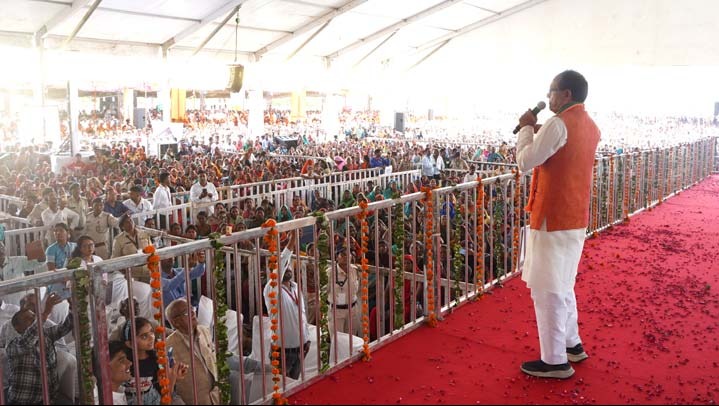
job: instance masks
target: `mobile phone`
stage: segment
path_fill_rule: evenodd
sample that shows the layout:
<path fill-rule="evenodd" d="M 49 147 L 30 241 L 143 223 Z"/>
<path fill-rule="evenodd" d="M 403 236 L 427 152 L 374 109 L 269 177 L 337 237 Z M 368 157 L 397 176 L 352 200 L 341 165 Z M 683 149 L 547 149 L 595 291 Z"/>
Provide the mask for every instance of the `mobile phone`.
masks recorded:
<path fill-rule="evenodd" d="M 207 188 L 203 188 L 203 194 L 207 194 Z"/>
<path fill-rule="evenodd" d="M 173 368 L 174 366 L 174 356 L 173 358 L 174 349 L 173 347 L 169 347 L 167 351 L 167 355 L 169 368 Z"/>
<path fill-rule="evenodd" d="M 49 293 L 55 293 L 63 299 L 67 300 L 71 298 L 72 294 L 69 288 L 68 289 L 64 283 L 57 283 L 51 284 L 47 287 Z"/>

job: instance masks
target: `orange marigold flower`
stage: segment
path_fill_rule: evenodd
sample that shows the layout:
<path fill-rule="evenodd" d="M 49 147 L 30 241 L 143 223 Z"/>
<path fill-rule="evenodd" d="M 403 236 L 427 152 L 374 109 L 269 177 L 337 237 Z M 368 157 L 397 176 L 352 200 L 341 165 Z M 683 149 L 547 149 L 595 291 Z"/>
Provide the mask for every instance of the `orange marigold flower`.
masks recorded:
<path fill-rule="evenodd" d="M 160 301 L 153 301 L 153 307 L 158 308 L 158 309 L 162 307 L 162 302 Z"/>
<path fill-rule="evenodd" d="M 160 289 L 161 287 L 161 282 L 157 280 L 152 280 L 150 284 L 153 289 Z"/>
<path fill-rule="evenodd" d="M 156 291 L 152 293 L 152 297 L 155 299 L 160 299 L 162 297 L 162 293 L 158 291 Z"/>
<path fill-rule="evenodd" d="M 173 399 L 169 396 L 167 395 L 163 395 L 161 400 L 162 404 L 167 405 L 171 404 L 172 400 Z"/>
<path fill-rule="evenodd" d="M 155 329 L 156 333 L 159 334 L 163 334 L 165 331 L 165 327 L 161 326 L 157 326 Z M 157 344 L 162 343 L 164 348 L 164 342 L 160 341 L 158 341 Z M 157 348 L 157 345 L 156 346 Z"/>
<path fill-rule="evenodd" d="M 261 227 L 264 228 L 272 228 L 276 226 L 277 224 L 275 220 L 273 219 L 268 219 L 263 223 Z"/>
<path fill-rule="evenodd" d="M 149 245 L 143 248 L 143 253 L 148 254 L 153 254 L 155 253 L 155 249 L 153 245 Z"/>

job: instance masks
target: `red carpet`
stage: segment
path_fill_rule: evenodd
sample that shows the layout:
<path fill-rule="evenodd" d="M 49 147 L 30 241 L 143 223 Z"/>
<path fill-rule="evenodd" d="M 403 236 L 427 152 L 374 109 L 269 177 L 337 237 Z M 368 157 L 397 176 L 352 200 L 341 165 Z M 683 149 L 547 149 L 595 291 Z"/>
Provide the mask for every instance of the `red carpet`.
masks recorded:
<path fill-rule="evenodd" d="M 590 359 L 575 365 L 576 375 L 565 381 L 528 377 L 519 371 L 520 362 L 539 358 L 539 347 L 532 303 L 524 283 L 518 277 L 479 301 L 465 306 L 449 316 L 435 330 L 424 327 L 375 352 L 371 363 L 357 363 L 324 379 L 290 398 L 292 404 L 673 404 L 714 404 L 719 397 L 719 176 L 714 176 L 688 191 L 683 192 L 650 211 L 637 215 L 626 225 L 617 226 L 586 242 L 576 287 L 580 319 L 580 334 Z"/>

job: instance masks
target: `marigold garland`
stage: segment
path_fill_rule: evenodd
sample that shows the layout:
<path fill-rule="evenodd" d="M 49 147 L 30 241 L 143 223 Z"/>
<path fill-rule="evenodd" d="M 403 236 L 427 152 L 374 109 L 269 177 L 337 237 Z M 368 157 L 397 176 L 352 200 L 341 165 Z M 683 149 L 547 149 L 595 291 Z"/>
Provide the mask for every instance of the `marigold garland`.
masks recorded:
<path fill-rule="evenodd" d="M 405 248 L 404 243 L 405 239 L 404 218 L 404 212 L 402 203 L 397 203 L 392 210 L 394 211 L 392 228 L 393 255 L 395 271 L 394 276 L 394 329 L 401 329 L 404 325 L 404 301 L 402 296 L 404 292 L 404 256 Z M 401 195 L 397 190 L 392 197 L 394 199 L 399 199 Z"/>
<path fill-rule="evenodd" d="M 321 365 L 319 369 L 320 373 L 327 371 L 330 366 L 330 336 L 328 318 L 329 313 L 328 296 L 328 291 L 329 277 L 327 272 L 323 272 L 328 268 L 330 257 L 329 236 L 330 232 L 329 227 L 329 221 L 326 217 L 324 212 L 317 211 L 312 213 L 316 220 L 319 229 L 316 250 L 318 258 L 317 269 L 319 273 L 320 311 L 320 316 L 318 325 L 320 329 L 320 345 L 319 345 Z"/>
<path fill-rule="evenodd" d="M 598 193 L 598 168 L 599 160 L 595 159 L 593 168 L 592 189 L 592 197 L 593 207 L 592 218 L 590 224 L 590 228 L 593 233 L 592 234 L 594 237 L 598 226 L 598 215 L 600 211 L 600 207 L 599 203 L 600 201 Z"/>
<path fill-rule="evenodd" d="M 642 165 L 642 152 L 637 153 L 637 158 L 635 170 L 635 192 L 634 205 L 635 211 L 638 210 L 641 205 L 641 191 L 642 179 L 644 175 L 644 169 Z"/>
<path fill-rule="evenodd" d="M 653 151 L 649 150 L 647 156 L 647 177 L 646 182 L 647 186 L 646 195 L 646 207 L 648 211 L 651 211 L 652 195 L 652 190 L 654 186 L 655 181 L 653 175 L 653 169 L 654 161 L 652 158 Z"/>
<path fill-rule="evenodd" d="M 615 156 L 612 154 L 609 158 L 608 190 L 607 215 L 607 222 L 610 229 L 614 223 L 615 213 L 616 208 L 614 204 L 615 192 L 614 194 L 615 180 Z"/>
<path fill-rule="evenodd" d="M 485 221 L 484 198 L 484 187 L 482 178 L 480 175 L 477 179 L 478 184 L 477 195 L 477 199 L 475 207 L 475 213 L 477 224 L 476 237 L 477 265 L 475 273 L 475 294 L 481 298 L 484 293 L 485 277 L 484 265 L 485 263 L 485 244 L 484 235 Z"/>
<path fill-rule="evenodd" d="M 368 279 L 369 263 L 366 257 L 368 250 L 369 232 L 369 228 L 367 220 L 368 212 L 368 204 L 365 200 L 361 200 L 358 205 L 361 210 L 357 217 L 361 223 L 361 241 L 360 245 L 361 263 L 361 289 L 362 311 L 363 347 L 363 361 L 367 362 L 371 360 L 371 351 L 369 347 L 369 306 L 368 302 L 369 298 L 369 283 Z"/>
<path fill-rule="evenodd" d="M 675 174 L 674 172 L 675 180 L 675 184 L 674 189 L 678 194 L 682 189 L 682 169 L 679 163 L 682 161 L 681 146 L 677 146 L 675 153 Z"/>
<path fill-rule="evenodd" d="M 513 172 L 515 176 L 514 210 L 514 218 L 512 222 L 516 224 L 513 228 L 512 251 L 512 272 L 517 271 L 518 265 L 517 267 L 519 256 L 519 245 L 522 209 L 521 202 L 521 176 L 518 169 L 514 167 Z"/>
<path fill-rule="evenodd" d="M 432 188 L 424 187 L 420 190 L 425 193 L 424 199 L 425 229 L 426 268 L 427 286 L 427 324 L 431 327 L 436 327 L 438 322 L 435 313 L 435 300 L 434 277 L 433 245 L 432 240 L 432 236 L 434 228 L 434 209 Z"/>
<path fill-rule="evenodd" d="M 92 370 L 92 357 L 91 334 L 90 320 L 88 310 L 89 303 L 88 298 L 91 281 L 89 272 L 85 269 L 79 269 L 79 263 L 72 267 L 69 263 L 66 269 L 77 269 L 73 275 L 75 286 L 73 293 L 76 310 L 80 327 L 79 330 L 80 334 L 78 344 L 81 350 L 79 364 L 80 364 L 82 380 L 81 398 L 84 404 L 90 405 L 95 403 L 94 397 L 95 385 L 95 381 Z"/>
<path fill-rule="evenodd" d="M 210 233 L 211 246 L 214 250 L 213 273 L 216 310 L 216 320 L 225 320 L 227 312 L 229 308 L 227 302 L 227 293 L 225 265 L 225 255 L 222 250 L 224 246 L 219 240 L 221 236 L 220 232 Z M 216 345 L 216 360 L 218 376 L 217 381 L 217 385 L 220 391 L 221 401 L 224 404 L 229 404 L 231 400 L 230 369 L 227 360 L 233 355 L 229 350 L 228 330 L 225 323 L 216 323 L 215 327 Z"/>
<path fill-rule="evenodd" d="M 274 404 L 287 404 L 287 399 L 283 397 L 280 391 L 280 375 L 281 371 L 280 354 L 281 346 L 277 344 L 281 341 L 278 334 L 279 324 L 279 311 L 278 300 L 281 294 L 278 261 L 279 252 L 278 247 L 278 237 L 279 233 L 276 229 L 276 221 L 273 219 L 269 219 L 263 223 L 261 227 L 269 229 L 263 238 L 269 252 L 268 265 L 270 285 L 272 289 L 269 293 L 270 303 L 269 310 L 271 323 L 270 327 L 271 331 L 271 362 L 273 378 L 273 394 L 272 396 Z"/>
<path fill-rule="evenodd" d="M 453 291 L 455 299 L 453 307 L 457 307 L 459 304 L 459 300 L 461 296 L 461 290 L 460 281 L 462 277 L 463 262 L 463 257 L 461 253 L 461 234 L 463 219 L 465 212 L 464 205 L 459 204 L 457 208 L 456 214 L 453 220 L 454 230 L 454 234 L 450 239 L 452 243 L 452 247 L 453 259 L 452 263 L 453 267 Z"/>
<path fill-rule="evenodd" d="M 657 180 L 658 204 L 661 204 L 664 199 L 665 178 L 664 180 L 665 172 L 665 150 L 658 150 L 657 165 Z"/>
<path fill-rule="evenodd" d="M 160 256 L 156 254 L 155 248 L 152 244 L 143 249 L 143 253 L 149 255 L 147 262 L 147 267 L 150 273 L 150 284 L 152 288 L 152 305 L 156 312 L 153 317 L 158 323 L 156 330 L 157 336 L 161 337 L 156 340 L 154 345 L 156 351 L 158 366 L 158 381 L 160 385 L 161 400 L 161 404 L 168 405 L 172 403 L 172 390 L 167 371 L 169 367 L 165 349 L 166 347 L 164 329 L 162 327 L 164 318 L 163 314 L 164 310 L 162 295 L 162 287 L 160 267 Z"/>
<path fill-rule="evenodd" d="M 628 154 L 624 156 L 623 167 L 623 190 L 622 194 L 623 198 L 622 211 L 622 219 L 625 223 L 629 221 L 629 204 L 630 182 L 630 171 L 629 162 L 632 156 Z"/>

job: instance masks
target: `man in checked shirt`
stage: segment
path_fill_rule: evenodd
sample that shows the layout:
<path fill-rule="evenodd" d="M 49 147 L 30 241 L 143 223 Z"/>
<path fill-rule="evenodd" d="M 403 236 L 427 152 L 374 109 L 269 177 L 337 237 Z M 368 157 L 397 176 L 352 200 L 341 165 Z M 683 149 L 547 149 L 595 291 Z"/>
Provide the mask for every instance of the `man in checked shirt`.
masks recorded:
<path fill-rule="evenodd" d="M 54 343 L 73 331 L 73 317 L 70 313 L 62 324 L 43 328 L 46 360 L 44 366 L 41 362 L 40 357 L 37 318 L 34 312 L 28 309 L 22 309 L 15 314 L 12 319 L 12 325 L 20 336 L 11 340 L 6 349 L 7 358 L 10 366 L 8 400 L 8 404 L 43 404 L 43 388 L 41 370 L 43 366 L 47 372 L 47 379 L 50 403 L 53 404 L 57 400 L 60 388 L 57 367 L 57 356 Z M 51 293 L 46 300 L 44 315 L 50 314 L 52 308 L 64 300 L 55 293 Z"/>

